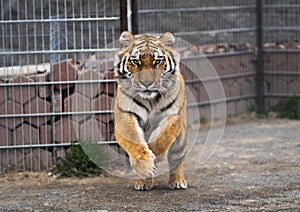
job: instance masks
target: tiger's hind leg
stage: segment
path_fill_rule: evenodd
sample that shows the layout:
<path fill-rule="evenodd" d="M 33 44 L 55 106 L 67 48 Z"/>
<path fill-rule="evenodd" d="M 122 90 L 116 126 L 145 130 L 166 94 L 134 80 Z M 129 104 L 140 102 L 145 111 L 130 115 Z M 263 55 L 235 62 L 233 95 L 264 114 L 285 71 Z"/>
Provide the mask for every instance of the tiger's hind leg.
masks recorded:
<path fill-rule="evenodd" d="M 146 179 L 138 179 L 135 184 L 135 189 L 140 191 L 147 190 L 151 190 L 153 188 L 154 184 L 154 179 L 152 178 L 148 178 Z"/>

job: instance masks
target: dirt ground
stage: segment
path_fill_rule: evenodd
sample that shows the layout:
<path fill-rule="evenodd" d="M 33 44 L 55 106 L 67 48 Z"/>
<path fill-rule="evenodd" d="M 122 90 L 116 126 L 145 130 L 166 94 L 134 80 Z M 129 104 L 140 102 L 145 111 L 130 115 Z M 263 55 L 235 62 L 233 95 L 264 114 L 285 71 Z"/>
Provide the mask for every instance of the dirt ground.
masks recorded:
<path fill-rule="evenodd" d="M 48 177 L 47 173 L 33 173 L 29 172 L 13 173 L 0 176 L 0 211 L 300 211 L 300 121 L 276 119 L 258 119 L 246 117 L 241 117 L 236 120 L 232 118 L 226 126 L 224 135 L 221 142 L 213 156 L 206 164 L 202 165 L 198 163 L 200 143 L 195 146 L 185 163 L 186 176 L 189 186 L 187 190 L 169 190 L 167 186 L 167 175 L 159 176 L 152 191 L 137 191 L 133 190 L 134 180 L 111 176 L 105 176 L 81 179 L 56 179 L 52 177 Z M 208 131 L 208 127 L 202 127 L 199 139 L 204 139 Z"/>

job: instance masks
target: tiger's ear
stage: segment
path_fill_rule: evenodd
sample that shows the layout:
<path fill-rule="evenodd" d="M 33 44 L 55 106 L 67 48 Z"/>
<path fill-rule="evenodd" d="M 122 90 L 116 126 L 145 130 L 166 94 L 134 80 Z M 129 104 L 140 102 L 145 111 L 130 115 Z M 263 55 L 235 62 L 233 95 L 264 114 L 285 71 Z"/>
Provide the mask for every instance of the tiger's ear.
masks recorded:
<path fill-rule="evenodd" d="M 175 42 L 175 37 L 173 33 L 169 32 L 165 32 L 159 39 L 159 40 L 168 46 L 173 46 L 173 45 Z"/>
<path fill-rule="evenodd" d="M 124 46 L 127 46 L 134 41 L 135 38 L 134 37 L 129 31 L 126 31 L 122 32 L 122 33 L 119 39 L 120 43 Z"/>

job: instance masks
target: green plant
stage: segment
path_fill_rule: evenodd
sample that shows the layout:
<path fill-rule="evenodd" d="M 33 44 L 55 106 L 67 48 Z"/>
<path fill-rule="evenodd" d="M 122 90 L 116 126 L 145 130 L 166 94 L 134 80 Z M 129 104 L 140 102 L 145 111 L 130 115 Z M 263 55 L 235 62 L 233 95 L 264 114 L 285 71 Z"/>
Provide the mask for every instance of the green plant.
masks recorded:
<path fill-rule="evenodd" d="M 23 174 L 20 178 L 20 180 L 25 180 L 29 178 L 29 174 L 27 173 Z"/>
<path fill-rule="evenodd" d="M 300 112 L 299 97 L 293 96 L 295 97 L 291 97 L 283 99 L 280 103 L 275 106 L 272 110 L 278 113 L 279 117 L 283 118 L 294 119 L 300 119 Z"/>
<path fill-rule="evenodd" d="M 70 150 L 66 153 L 65 158 L 58 158 L 57 164 L 56 165 L 53 170 L 52 169 L 53 173 L 54 174 L 58 175 L 58 177 L 89 177 L 103 172 L 85 153 L 80 145 L 71 145 Z"/>
<path fill-rule="evenodd" d="M 261 110 L 256 107 L 257 106 L 252 105 L 248 110 L 249 112 L 253 112 L 255 113 L 257 118 L 266 118 L 268 115 L 269 110 L 268 112 L 267 110 L 265 111 Z"/>
<path fill-rule="evenodd" d="M 295 119 L 300 119 L 300 110 L 299 97 L 288 97 L 279 102 L 278 104 L 267 110 L 262 111 L 257 108 L 258 107 L 252 106 L 249 109 L 250 112 L 254 112 L 256 113 L 256 117 L 261 118 L 266 118 L 270 112 L 274 112 L 277 113 L 280 118 Z"/>
<path fill-rule="evenodd" d="M 202 116 L 200 119 L 200 124 L 204 125 L 208 123 L 208 121 L 206 117 Z"/>

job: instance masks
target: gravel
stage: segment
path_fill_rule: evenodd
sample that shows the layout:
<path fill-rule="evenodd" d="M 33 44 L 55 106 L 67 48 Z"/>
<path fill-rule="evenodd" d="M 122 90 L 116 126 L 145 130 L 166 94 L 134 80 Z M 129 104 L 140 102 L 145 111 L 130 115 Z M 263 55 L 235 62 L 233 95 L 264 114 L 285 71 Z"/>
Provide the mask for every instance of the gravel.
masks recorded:
<path fill-rule="evenodd" d="M 0 211 L 116 211 L 287 211 L 300 211 L 300 121 L 277 119 L 256 119 L 248 116 L 231 119 L 226 126 L 222 140 L 217 150 L 208 162 L 201 165 L 198 160 L 203 142 L 197 142 L 185 163 L 186 176 L 189 186 L 187 190 L 169 190 L 167 184 L 167 174 L 157 177 L 154 189 L 150 191 L 134 191 L 134 180 L 107 175 L 97 177 L 80 179 L 57 179 L 50 177 L 45 173 L 21 172 L 17 173 L 11 173 L 0 176 Z M 200 130 L 199 141 L 204 141 L 209 129 L 206 125 Z"/>

